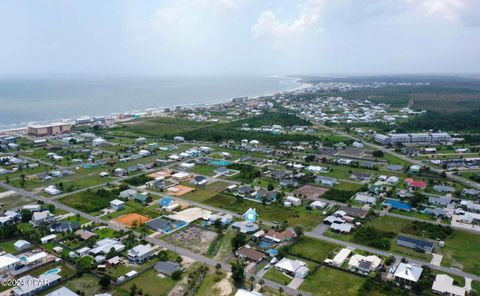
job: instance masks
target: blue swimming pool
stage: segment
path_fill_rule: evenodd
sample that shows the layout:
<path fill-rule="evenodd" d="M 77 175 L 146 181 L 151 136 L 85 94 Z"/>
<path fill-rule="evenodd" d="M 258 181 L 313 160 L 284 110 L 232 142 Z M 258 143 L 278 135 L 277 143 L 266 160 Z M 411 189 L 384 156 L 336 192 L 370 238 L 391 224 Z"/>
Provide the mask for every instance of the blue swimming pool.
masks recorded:
<path fill-rule="evenodd" d="M 210 164 L 216 166 L 226 166 L 232 164 L 232 162 L 231 161 L 223 160 L 213 160 L 215 161 L 211 161 Z"/>
<path fill-rule="evenodd" d="M 390 205 L 392 208 L 406 211 L 410 211 L 412 208 L 409 204 L 399 201 L 395 200 L 387 199 L 387 201 L 385 201 L 385 204 Z"/>
<path fill-rule="evenodd" d="M 59 273 L 61 271 L 60 268 L 55 268 L 51 269 L 45 272 L 44 275 L 55 274 Z"/>
<path fill-rule="evenodd" d="M 265 241 L 260 241 L 258 244 L 259 247 L 262 248 L 270 248 L 273 244 L 271 242 Z"/>

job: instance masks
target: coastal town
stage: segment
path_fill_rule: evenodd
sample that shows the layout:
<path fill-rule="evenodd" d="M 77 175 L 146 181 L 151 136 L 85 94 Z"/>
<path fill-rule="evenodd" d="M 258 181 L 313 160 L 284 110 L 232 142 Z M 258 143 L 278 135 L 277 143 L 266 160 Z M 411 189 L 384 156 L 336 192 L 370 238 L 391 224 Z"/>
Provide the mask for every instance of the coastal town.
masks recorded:
<path fill-rule="evenodd" d="M 480 245 L 480 184 L 476 182 L 480 172 L 479 146 L 470 143 L 460 135 L 441 130 L 397 131 L 397 125 L 424 113 L 406 106 L 396 106 L 363 98 L 343 98 L 342 92 L 360 89 L 366 91 L 392 86 L 411 88 L 409 83 L 378 83 L 312 82 L 307 88 L 255 98 L 237 98 L 222 104 L 169 108 L 108 116 L 88 117 L 48 124 L 36 124 L 0 133 L 0 250 L 1 295 L 27 296 L 32 295 L 68 296 L 77 295 L 313 295 L 478 295 L 480 289 Z"/>

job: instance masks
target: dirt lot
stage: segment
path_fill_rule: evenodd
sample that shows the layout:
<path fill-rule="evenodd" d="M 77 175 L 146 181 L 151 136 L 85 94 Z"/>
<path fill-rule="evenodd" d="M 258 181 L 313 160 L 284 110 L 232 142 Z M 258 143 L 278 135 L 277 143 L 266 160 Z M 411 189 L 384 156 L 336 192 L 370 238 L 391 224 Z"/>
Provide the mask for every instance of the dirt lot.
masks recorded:
<path fill-rule="evenodd" d="M 207 252 L 210 244 L 217 238 L 218 234 L 215 232 L 208 230 L 202 228 L 197 226 L 189 226 L 189 227 L 174 233 L 170 236 L 164 239 L 169 242 L 192 250 L 203 254 Z"/>

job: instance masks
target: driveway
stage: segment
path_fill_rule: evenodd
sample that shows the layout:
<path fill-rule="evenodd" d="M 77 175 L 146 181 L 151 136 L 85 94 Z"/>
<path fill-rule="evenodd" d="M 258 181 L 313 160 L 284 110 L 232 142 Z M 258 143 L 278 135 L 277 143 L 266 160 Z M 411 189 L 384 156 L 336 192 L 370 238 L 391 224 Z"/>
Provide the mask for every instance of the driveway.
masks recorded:
<path fill-rule="evenodd" d="M 304 279 L 300 278 L 294 277 L 290 283 L 289 282 L 288 287 L 293 289 L 297 290 L 299 286 L 303 283 Z"/>
<path fill-rule="evenodd" d="M 441 266 L 441 262 L 443 258 L 443 256 L 441 255 L 432 253 L 432 257 L 433 255 L 431 262 L 432 265 Z"/>

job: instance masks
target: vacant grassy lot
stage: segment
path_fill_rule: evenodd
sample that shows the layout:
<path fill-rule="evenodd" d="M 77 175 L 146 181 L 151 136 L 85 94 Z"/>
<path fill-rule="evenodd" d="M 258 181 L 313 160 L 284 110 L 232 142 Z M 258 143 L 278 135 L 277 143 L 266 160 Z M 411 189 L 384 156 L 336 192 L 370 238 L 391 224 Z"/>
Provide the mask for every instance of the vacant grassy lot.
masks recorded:
<path fill-rule="evenodd" d="M 222 280 L 227 276 L 226 274 L 222 272 L 217 274 L 215 271 L 211 271 L 206 274 L 204 279 L 203 279 L 202 283 L 196 293 L 197 296 L 215 296 L 222 295 L 220 290 L 216 284 Z"/>
<path fill-rule="evenodd" d="M 314 273 L 309 275 L 299 289 L 309 292 L 313 295 L 343 295 L 341 296 L 357 295 L 360 288 L 366 280 L 365 278 L 325 266 L 321 266 Z"/>
<path fill-rule="evenodd" d="M 301 237 L 288 249 L 288 253 L 295 256 L 308 259 L 312 261 L 321 262 L 327 258 L 328 254 L 334 250 L 338 246 L 333 244 L 316 239 L 307 237 Z"/>
<path fill-rule="evenodd" d="M 270 268 L 266 274 L 265 272 L 264 278 L 278 283 L 280 284 L 287 285 L 292 281 L 292 279 L 281 272 L 274 268 Z"/>
<path fill-rule="evenodd" d="M 196 188 L 196 190 L 188 193 L 182 196 L 182 198 L 183 198 L 198 202 L 203 202 L 208 199 L 209 199 L 222 192 L 223 192 L 228 185 L 228 183 L 219 181 L 213 183 L 211 183 L 202 188 Z"/>
<path fill-rule="evenodd" d="M 137 287 L 142 289 L 144 295 L 155 295 L 162 296 L 166 295 L 175 287 L 176 283 L 174 280 L 169 277 L 163 277 L 158 276 L 154 269 L 152 269 L 124 284 L 114 290 L 113 295 L 116 296 L 130 296 L 130 288 L 135 284 Z"/>
<path fill-rule="evenodd" d="M 82 276 L 74 279 L 65 283 L 65 286 L 74 292 L 81 291 L 85 293 L 85 295 L 94 295 L 101 292 L 101 288 L 99 284 L 98 285 L 99 279 L 99 278 L 92 274 L 83 274 Z"/>
<path fill-rule="evenodd" d="M 455 230 L 452 237 L 446 240 L 445 245 L 442 251 L 443 255 L 442 265 L 456 267 L 468 272 L 476 274 L 480 274 L 480 261 L 476 259 L 480 257 L 480 235 L 469 232 Z"/>
<path fill-rule="evenodd" d="M 159 138 L 167 138 L 182 132 L 194 130 L 203 127 L 211 125 L 213 123 L 205 123 L 188 120 L 174 118 L 160 117 L 154 118 L 142 119 L 123 124 L 120 127 L 109 129 L 108 134 L 110 135 L 126 137 L 136 137 Z"/>
<path fill-rule="evenodd" d="M 83 191 L 61 198 L 59 201 L 66 205 L 88 213 L 94 212 L 110 206 L 110 203 L 114 198 L 110 196 L 103 197 L 96 194 L 95 191 Z"/>
<path fill-rule="evenodd" d="M 262 205 L 264 204 L 246 200 L 238 200 L 232 196 L 224 194 L 219 194 L 205 201 L 206 204 L 216 207 L 221 208 L 242 214 L 250 208 L 255 208 L 261 220 L 282 222 L 287 221 L 290 226 L 294 226 L 298 225 L 303 227 L 306 230 L 310 230 L 320 223 L 322 223 L 323 217 L 319 211 L 309 211 L 302 207 L 290 208 L 285 208 L 284 206 L 276 204 Z"/>

